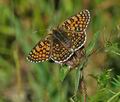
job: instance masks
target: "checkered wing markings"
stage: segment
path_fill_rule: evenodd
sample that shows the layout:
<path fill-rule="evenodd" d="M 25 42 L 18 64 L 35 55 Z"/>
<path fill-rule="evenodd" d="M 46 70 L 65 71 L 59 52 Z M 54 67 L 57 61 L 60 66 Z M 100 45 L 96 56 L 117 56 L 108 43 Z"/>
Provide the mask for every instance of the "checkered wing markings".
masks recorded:
<path fill-rule="evenodd" d="M 61 63 L 64 62 L 70 58 L 73 54 L 73 52 L 72 51 L 68 51 L 70 50 L 68 49 L 64 46 L 65 45 L 61 43 L 58 39 L 54 39 L 53 42 L 51 54 L 51 59 L 57 63 Z"/>
<path fill-rule="evenodd" d="M 50 56 L 51 45 L 49 40 L 47 39 L 44 40 L 37 43 L 39 44 L 36 44 L 36 45 L 30 52 L 27 58 L 29 61 L 37 63 L 38 62 L 40 62 L 48 60 Z"/>
<path fill-rule="evenodd" d="M 87 10 L 85 10 L 71 17 L 66 20 L 61 24 L 58 26 L 61 28 L 69 31 L 73 31 L 80 32 L 85 31 L 87 26 L 88 26 L 90 19 L 90 12 Z"/>
<path fill-rule="evenodd" d="M 76 51 L 77 50 L 82 47 L 85 43 L 86 39 L 86 32 L 68 32 L 68 35 L 70 35 L 70 37 L 72 45 L 72 49 Z"/>

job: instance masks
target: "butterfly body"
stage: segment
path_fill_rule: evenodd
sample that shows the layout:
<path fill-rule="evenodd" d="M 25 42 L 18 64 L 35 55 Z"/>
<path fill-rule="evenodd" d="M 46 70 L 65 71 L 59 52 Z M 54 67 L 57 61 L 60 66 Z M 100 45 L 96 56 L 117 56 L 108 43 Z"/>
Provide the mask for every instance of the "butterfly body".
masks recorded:
<path fill-rule="evenodd" d="M 88 24 L 90 20 L 90 14 L 88 10 L 85 10 L 71 17 L 66 20 L 56 28 L 52 29 L 49 33 L 47 37 L 43 40 L 39 42 L 38 43 L 31 51 L 28 56 L 27 59 L 31 61 L 32 62 L 40 62 L 45 61 L 51 59 L 55 62 L 60 64 L 64 64 L 65 63 L 69 65 L 73 66 L 74 63 L 78 62 L 81 57 L 81 55 L 79 58 L 78 51 L 80 55 L 81 52 L 82 54 L 83 47 L 86 41 L 86 31 L 85 31 Z"/>
<path fill-rule="evenodd" d="M 75 51 L 73 55 L 71 56 L 73 57 L 71 57 L 66 61 L 62 64 L 65 64 L 69 66 L 69 68 L 74 68 L 78 66 L 82 60 L 82 58 L 85 58 L 85 53 L 84 46 L 79 49 L 80 50 Z"/>
<path fill-rule="evenodd" d="M 53 38 L 52 40 L 58 40 L 67 48 L 69 48 L 67 49 L 71 48 L 71 41 L 67 34 L 68 33 L 63 30 L 58 28 L 59 29 L 54 29 L 52 32 L 52 37 L 53 35 L 52 39 Z M 52 41 L 54 42 L 56 41 Z"/>

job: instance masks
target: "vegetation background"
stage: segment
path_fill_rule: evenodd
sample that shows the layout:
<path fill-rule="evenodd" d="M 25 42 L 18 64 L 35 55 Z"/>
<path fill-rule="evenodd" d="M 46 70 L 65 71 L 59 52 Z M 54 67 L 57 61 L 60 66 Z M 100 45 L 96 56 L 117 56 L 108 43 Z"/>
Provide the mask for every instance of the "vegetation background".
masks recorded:
<path fill-rule="evenodd" d="M 26 57 L 29 52 L 38 41 L 46 36 L 49 29 L 55 27 L 63 21 L 69 17 L 84 9 L 88 9 L 91 14 L 91 20 L 89 25 L 87 29 L 87 40 L 86 47 L 93 37 L 94 34 L 99 31 L 100 35 L 98 40 L 94 49 L 98 50 L 97 52 L 92 54 L 92 56 L 88 58 L 88 62 L 86 67 L 84 69 L 84 76 L 86 84 L 88 97 L 87 102 L 120 102 L 120 0 L 0 0 L 0 102 L 83 102 L 79 96 L 75 100 L 71 99 L 74 94 L 76 74 L 76 69 L 75 69 L 68 73 L 63 81 L 61 81 L 62 77 L 63 77 L 60 71 L 60 66 L 54 63 L 46 62 L 35 64 L 31 63 L 26 60 Z"/>

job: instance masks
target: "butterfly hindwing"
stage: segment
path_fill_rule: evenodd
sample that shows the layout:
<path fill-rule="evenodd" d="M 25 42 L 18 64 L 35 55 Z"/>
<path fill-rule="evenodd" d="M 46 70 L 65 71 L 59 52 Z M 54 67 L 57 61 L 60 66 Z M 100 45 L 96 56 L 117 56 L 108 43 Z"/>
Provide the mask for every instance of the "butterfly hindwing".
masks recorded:
<path fill-rule="evenodd" d="M 68 35 L 71 35 L 69 36 L 71 41 L 71 45 L 72 47 L 71 48 L 75 51 L 82 47 L 85 43 L 86 41 L 86 32 L 85 31 L 81 32 L 68 32 Z"/>
<path fill-rule="evenodd" d="M 51 50 L 51 44 L 50 40 L 46 38 L 45 40 L 44 38 L 44 40 L 37 43 L 35 47 L 31 50 L 27 58 L 29 61 L 37 63 L 38 62 L 40 62 L 48 60 L 50 56 Z"/>
<path fill-rule="evenodd" d="M 73 52 L 71 51 L 69 51 L 71 50 L 67 48 L 62 42 L 57 39 L 53 37 L 53 42 L 52 46 L 51 57 L 50 58 L 57 63 L 61 63 L 67 60 L 72 56 Z"/>

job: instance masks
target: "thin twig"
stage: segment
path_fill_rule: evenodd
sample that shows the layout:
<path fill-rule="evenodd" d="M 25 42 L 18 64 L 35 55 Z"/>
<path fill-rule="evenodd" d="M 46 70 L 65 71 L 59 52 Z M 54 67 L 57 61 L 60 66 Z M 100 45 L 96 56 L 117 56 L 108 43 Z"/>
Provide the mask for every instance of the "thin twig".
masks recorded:
<path fill-rule="evenodd" d="M 83 77 L 80 84 L 81 87 L 79 88 L 81 88 L 84 101 L 85 102 L 87 101 L 87 90 L 86 85 L 84 79 L 84 77 Z"/>

